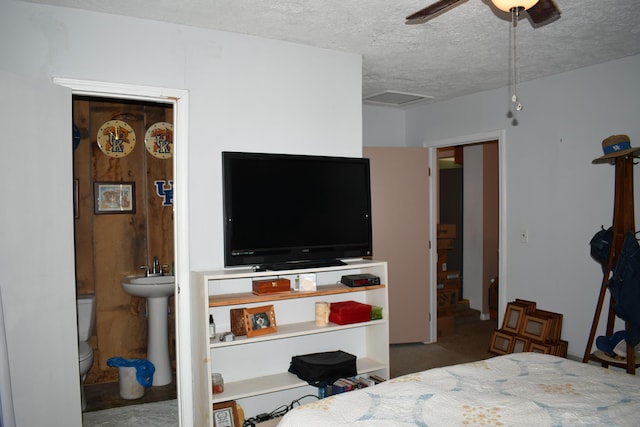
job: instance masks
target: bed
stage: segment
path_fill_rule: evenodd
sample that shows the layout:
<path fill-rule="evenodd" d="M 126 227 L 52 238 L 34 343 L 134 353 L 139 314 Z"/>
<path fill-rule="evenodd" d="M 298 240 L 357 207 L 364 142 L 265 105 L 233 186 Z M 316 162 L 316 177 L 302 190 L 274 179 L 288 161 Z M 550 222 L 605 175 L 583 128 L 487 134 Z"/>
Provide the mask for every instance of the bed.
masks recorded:
<path fill-rule="evenodd" d="M 285 415 L 277 427 L 364 426 L 372 427 L 415 426 L 612 426 L 640 426 L 640 379 L 626 373 L 540 353 L 516 353 L 476 362 L 433 369 L 395 378 L 375 386 L 333 396 L 297 407 Z"/>

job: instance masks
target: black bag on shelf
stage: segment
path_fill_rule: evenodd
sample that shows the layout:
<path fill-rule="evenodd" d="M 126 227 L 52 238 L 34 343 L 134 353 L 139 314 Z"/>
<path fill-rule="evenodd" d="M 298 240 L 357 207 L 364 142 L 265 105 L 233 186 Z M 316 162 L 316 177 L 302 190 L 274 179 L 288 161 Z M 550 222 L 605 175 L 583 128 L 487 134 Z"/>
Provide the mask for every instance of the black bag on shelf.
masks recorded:
<path fill-rule="evenodd" d="M 301 379 L 316 387 L 324 387 L 343 377 L 352 377 L 357 374 L 356 361 L 356 356 L 350 354 L 340 350 L 334 351 L 308 354 L 304 355 L 293 356 L 290 365 L 289 372 L 295 374 Z"/>

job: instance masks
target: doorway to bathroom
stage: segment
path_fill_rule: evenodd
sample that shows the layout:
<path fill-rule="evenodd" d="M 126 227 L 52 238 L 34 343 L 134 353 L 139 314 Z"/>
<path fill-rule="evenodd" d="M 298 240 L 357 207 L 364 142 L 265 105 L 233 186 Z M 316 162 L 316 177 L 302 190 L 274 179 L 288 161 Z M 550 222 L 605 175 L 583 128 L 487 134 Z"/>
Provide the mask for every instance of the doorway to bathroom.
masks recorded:
<path fill-rule="evenodd" d="M 94 361 L 85 381 L 87 411 L 176 398 L 176 380 L 167 385 L 148 389 L 143 398 L 131 401 L 120 398 L 118 390 L 118 369 L 107 365 L 107 359 L 117 356 L 134 359 L 145 359 L 147 347 L 147 308 L 145 299 L 125 294 L 120 284 L 122 277 L 144 273 L 139 267 L 151 265 L 155 256 L 168 274 L 172 273 L 175 261 L 173 202 L 173 104 L 167 103 L 73 95 L 74 144 L 73 150 L 75 257 L 77 294 L 95 293 L 96 297 L 96 314 L 94 332 L 89 341 L 94 353 Z M 176 367 L 176 353 L 175 304 L 171 296 L 167 315 L 170 359 L 173 373 Z M 125 188 L 121 194 L 113 188 Z M 114 142 L 114 129 L 119 136 Z"/>

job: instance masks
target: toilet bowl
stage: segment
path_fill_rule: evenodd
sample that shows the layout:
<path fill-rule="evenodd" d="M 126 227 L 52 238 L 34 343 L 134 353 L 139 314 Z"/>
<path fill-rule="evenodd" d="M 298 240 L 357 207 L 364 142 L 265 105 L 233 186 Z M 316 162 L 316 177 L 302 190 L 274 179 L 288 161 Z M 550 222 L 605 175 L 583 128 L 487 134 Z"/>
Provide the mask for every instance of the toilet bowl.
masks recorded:
<path fill-rule="evenodd" d="M 93 362 L 93 350 L 89 344 L 84 341 L 79 341 L 79 357 L 80 375 L 82 380 L 91 367 Z"/>
<path fill-rule="evenodd" d="M 92 334 L 95 317 L 95 294 L 87 294 L 85 295 L 78 295 L 77 300 L 78 348 L 79 368 L 82 410 L 86 410 L 86 404 L 84 390 L 84 380 L 93 362 L 93 350 L 91 346 L 87 341 Z"/>

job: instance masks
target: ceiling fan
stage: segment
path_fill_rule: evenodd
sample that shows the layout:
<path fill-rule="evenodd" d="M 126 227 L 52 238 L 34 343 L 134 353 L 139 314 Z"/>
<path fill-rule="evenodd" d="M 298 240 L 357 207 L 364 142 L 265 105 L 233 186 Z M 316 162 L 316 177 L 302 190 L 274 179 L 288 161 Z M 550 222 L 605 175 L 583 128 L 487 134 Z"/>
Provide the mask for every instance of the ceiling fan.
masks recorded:
<path fill-rule="evenodd" d="M 509 12 L 511 16 L 511 22 L 509 38 L 510 43 L 509 50 L 510 54 L 509 63 L 509 84 L 511 92 L 510 100 L 516 112 L 521 111 L 523 107 L 517 95 L 518 78 L 518 59 L 516 45 L 516 30 L 517 24 L 522 12 L 526 11 L 534 27 L 539 27 L 554 21 L 560 17 L 561 12 L 554 0 L 491 0 L 495 7 L 505 12 Z M 439 0 L 413 14 L 406 17 L 406 24 L 412 24 L 425 22 L 428 19 L 443 13 L 448 9 L 467 0 Z M 512 125 L 517 125 L 519 120 L 515 117 L 516 113 L 510 107 L 507 113 L 507 117 L 512 119 Z"/>
<path fill-rule="evenodd" d="M 514 8 L 520 11 L 525 10 L 527 13 L 534 27 L 539 27 L 555 20 L 560 17 L 561 12 L 554 0 L 491 0 L 494 5 L 499 9 L 505 12 L 510 12 Z M 407 24 L 418 23 L 415 21 L 424 21 L 433 16 L 466 0 L 440 0 L 406 17 Z"/>

